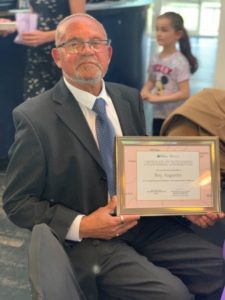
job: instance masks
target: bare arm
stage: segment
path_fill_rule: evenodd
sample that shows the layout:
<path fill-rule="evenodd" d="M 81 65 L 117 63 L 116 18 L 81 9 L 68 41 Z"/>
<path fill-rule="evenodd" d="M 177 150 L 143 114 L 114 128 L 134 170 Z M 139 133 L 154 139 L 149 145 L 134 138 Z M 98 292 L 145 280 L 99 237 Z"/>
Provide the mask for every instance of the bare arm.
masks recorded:
<path fill-rule="evenodd" d="M 151 90 L 152 90 L 154 86 L 154 82 L 150 77 L 145 83 L 141 91 L 141 95 L 143 100 L 148 99 L 148 98 L 151 94 Z"/>
<path fill-rule="evenodd" d="M 165 95 L 159 95 L 150 93 L 146 99 L 147 100 L 152 103 L 161 103 L 174 102 L 187 99 L 189 97 L 190 93 L 189 80 L 184 80 L 186 81 L 183 81 L 178 84 L 179 90 L 176 92 L 171 94 Z"/>

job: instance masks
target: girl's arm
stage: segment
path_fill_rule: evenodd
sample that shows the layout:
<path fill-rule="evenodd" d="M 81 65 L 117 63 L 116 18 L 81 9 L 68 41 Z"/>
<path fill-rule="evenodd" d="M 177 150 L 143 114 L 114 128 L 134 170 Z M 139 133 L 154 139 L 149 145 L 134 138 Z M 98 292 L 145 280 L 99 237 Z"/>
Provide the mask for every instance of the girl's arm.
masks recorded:
<path fill-rule="evenodd" d="M 187 80 L 180 82 L 178 85 L 179 89 L 177 92 L 170 94 L 166 95 L 162 95 L 152 94 L 150 93 L 146 99 L 147 100 L 152 103 L 161 103 L 174 102 L 182 100 L 186 100 L 190 95 L 190 93 L 189 80 Z"/>
<path fill-rule="evenodd" d="M 23 41 L 26 45 L 35 47 L 46 43 L 54 41 L 55 37 L 55 30 L 48 31 L 44 31 L 36 30 L 32 32 L 23 33 L 22 35 L 22 39 Z M 70 13 L 72 14 L 80 12 L 82 13 L 85 12 L 85 5 L 86 1 L 84 0 L 67 0 L 69 1 Z M 30 8 L 31 10 L 33 9 L 31 8 Z"/>
<path fill-rule="evenodd" d="M 151 90 L 153 89 L 154 85 L 154 81 L 150 78 L 149 78 L 144 85 L 140 93 L 141 93 L 141 96 L 143 100 L 148 99 L 148 98 L 151 94 Z"/>

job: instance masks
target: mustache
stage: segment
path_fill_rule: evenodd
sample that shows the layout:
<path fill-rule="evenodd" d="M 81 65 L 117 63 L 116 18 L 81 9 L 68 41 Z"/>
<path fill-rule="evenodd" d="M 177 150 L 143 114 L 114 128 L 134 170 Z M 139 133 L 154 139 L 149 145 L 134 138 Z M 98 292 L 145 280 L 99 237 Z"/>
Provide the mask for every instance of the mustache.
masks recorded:
<path fill-rule="evenodd" d="M 88 58 L 81 58 L 77 64 L 75 65 L 78 66 L 79 66 L 83 64 L 88 63 L 93 64 L 97 66 L 101 69 L 101 66 L 99 62 L 95 60 Z"/>

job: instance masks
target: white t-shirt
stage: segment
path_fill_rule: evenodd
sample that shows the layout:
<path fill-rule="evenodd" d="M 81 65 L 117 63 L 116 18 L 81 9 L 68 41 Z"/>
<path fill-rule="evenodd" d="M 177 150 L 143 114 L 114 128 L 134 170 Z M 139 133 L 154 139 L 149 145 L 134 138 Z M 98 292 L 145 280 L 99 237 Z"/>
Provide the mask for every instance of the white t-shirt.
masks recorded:
<path fill-rule="evenodd" d="M 185 56 L 181 52 L 177 51 L 169 57 L 164 58 L 160 58 L 160 54 L 155 55 L 153 58 L 149 68 L 149 75 L 156 83 L 154 88 L 152 92 L 161 95 L 165 94 L 170 94 L 174 93 L 178 91 L 178 83 L 183 82 L 181 81 L 189 80 L 190 76 L 190 67 L 188 62 Z M 180 101 L 171 102 L 165 103 L 153 104 L 154 118 L 159 118 L 164 119 L 173 111 L 185 101 L 182 100 Z"/>

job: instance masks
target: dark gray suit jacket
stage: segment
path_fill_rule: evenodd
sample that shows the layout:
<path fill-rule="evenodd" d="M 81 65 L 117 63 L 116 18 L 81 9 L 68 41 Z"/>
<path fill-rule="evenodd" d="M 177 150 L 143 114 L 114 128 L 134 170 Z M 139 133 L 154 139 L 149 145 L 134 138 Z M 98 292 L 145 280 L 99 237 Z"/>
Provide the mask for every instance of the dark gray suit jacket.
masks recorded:
<path fill-rule="evenodd" d="M 31 229 L 35 224 L 44 223 L 48 224 L 58 235 L 63 241 L 70 226 L 77 214 L 88 214 L 107 203 L 107 188 L 106 175 L 101 164 L 100 155 L 94 139 L 88 125 L 78 104 L 74 99 L 62 79 L 54 88 L 32 99 L 28 100 L 16 108 L 13 113 L 16 130 L 15 141 L 10 150 L 10 161 L 6 176 L 6 189 L 3 196 L 4 208 L 10 219 L 19 226 Z M 107 83 L 106 88 L 112 100 L 119 119 L 123 134 L 132 136 L 139 135 L 145 135 L 143 107 L 138 90 L 118 84 Z"/>

